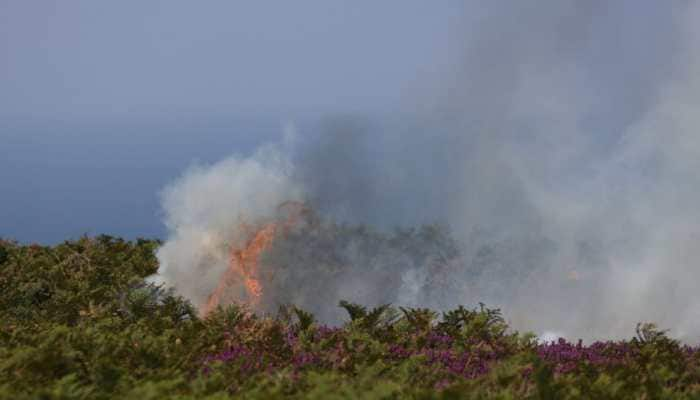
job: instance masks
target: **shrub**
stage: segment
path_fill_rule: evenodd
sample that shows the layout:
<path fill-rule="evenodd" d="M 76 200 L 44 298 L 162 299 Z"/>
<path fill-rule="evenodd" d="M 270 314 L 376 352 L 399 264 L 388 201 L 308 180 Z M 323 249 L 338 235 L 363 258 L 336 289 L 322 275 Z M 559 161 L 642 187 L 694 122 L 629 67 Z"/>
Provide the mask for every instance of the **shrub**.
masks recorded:
<path fill-rule="evenodd" d="M 202 320 L 191 305 L 171 291 L 143 281 L 158 268 L 154 252 L 160 243 L 147 240 L 127 241 L 107 236 L 70 241 L 51 247 L 0 241 L 0 398 L 90 399 L 135 398 L 220 399 L 234 397 L 253 399 L 298 398 L 403 398 L 486 399 L 490 398 L 575 399 L 699 398 L 700 394 L 700 351 L 672 339 L 652 324 L 640 324 L 632 340 L 612 342 L 572 343 L 562 339 L 553 343 L 538 344 L 531 335 L 510 331 L 498 309 L 460 307 L 439 314 L 429 309 L 382 306 L 372 309 L 345 301 L 339 304 L 349 314 L 343 325 L 332 327 L 321 324 L 314 315 L 293 305 L 282 307 L 276 316 L 258 316 L 241 303 L 218 308 Z"/>

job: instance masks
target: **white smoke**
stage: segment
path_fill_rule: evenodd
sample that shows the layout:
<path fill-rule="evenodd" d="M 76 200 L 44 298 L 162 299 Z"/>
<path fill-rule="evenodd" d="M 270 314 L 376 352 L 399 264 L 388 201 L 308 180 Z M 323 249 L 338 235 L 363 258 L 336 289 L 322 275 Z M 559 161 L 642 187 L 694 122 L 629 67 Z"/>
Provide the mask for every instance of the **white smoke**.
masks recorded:
<path fill-rule="evenodd" d="M 254 224 L 270 216 L 277 206 L 285 201 L 301 200 L 302 190 L 291 178 L 291 166 L 280 146 L 268 146 L 261 149 L 250 158 L 232 157 L 210 166 L 194 166 L 175 182 L 164 190 L 162 194 L 165 222 L 170 236 L 157 253 L 160 264 L 158 274 L 151 280 L 173 287 L 197 306 L 204 304 L 228 266 L 230 246 L 247 239 L 238 228 L 244 223 Z"/>
<path fill-rule="evenodd" d="M 388 265 L 402 289 L 395 301 L 403 304 L 432 307 L 482 302 L 501 308 L 515 328 L 585 339 L 631 336 L 638 321 L 653 321 L 676 337 L 694 341 L 700 338 L 700 137 L 700 76 L 700 5 L 696 3 L 650 3 L 637 9 L 635 2 L 551 0 L 533 5 L 514 1 L 484 7 L 481 19 L 460 32 L 454 46 L 460 57 L 436 86 L 436 99 L 412 104 L 413 119 L 377 125 L 360 118 L 330 119 L 321 124 L 319 135 L 302 134 L 294 147 L 269 147 L 248 158 L 233 158 L 211 166 L 193 168 L 164 192 L 163 201 L 169 236 L 158 255 L 161 265 L 158 278 L 198 304 L 205 300 L 226 265 L 226 245 L 237 239 L 233 230 L 242 218 L 253 221 L 268 216 L 277 205 L 288 200 L 309 200 L 324 215 L 353 223 L 368 223 L 382 228 L 436 221 L 448 223 L 464 246 L 465 269 L 455 271 L 453 278 L 465 290 L 427 296 L 424 289 L 430 277 L 420 265 L 402 266 Z M 372 276 L 343 275 L 341 294 L 359 293 L 374 300 Z M 307 287 L 294 288 L 313 300 L 315 291 L 322 290 L 309 281 Z"/>

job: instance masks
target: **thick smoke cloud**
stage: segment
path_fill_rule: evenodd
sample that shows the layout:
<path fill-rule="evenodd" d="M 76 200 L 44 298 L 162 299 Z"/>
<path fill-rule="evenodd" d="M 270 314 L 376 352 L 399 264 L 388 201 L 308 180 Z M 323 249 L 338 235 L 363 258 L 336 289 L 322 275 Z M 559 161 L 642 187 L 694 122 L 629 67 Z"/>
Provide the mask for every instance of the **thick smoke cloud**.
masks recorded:
<path fill-rule="evenodd" d="M 501 307 L 516 328 L 589 339 L 630 336 L 638 321 L 654 321 L 681 339 L 693 340 L 700 337 L 700 252 L 698 248 L 700 220 L 700 134 L 696 106 L 700 102 L 700 29 L 700 7 L 695 3 L 550 1 L 533 4 L 514 1 L 483 5 L 464 3 L 465 24 L 454 31 L 453 58 L 440 76 L 426 84 L 436 90 L 406 104 L 406 117 L 390 121 L 356 117 L 329 117 L 285 147 L 191 171 L 164 193 L 164 207 L 171 236 L 159 253 L 162 265 L 159 277 L 199 303 L 223 270 L 222 241 L 231 240 L 231 226 L 240 218 L 261 219 L 283 200 L 308 200 L 322 216 L 351 224 L 366 223 L 383 230 L 437 221 L 448 224 L 461 246 L 461 267 L 450 272 L 463 289 L 428 296 L 420 291 L 430 277 L 421 266 L 385 263 L 383 271 L 395 271 L 395 280 L 406 283 L 392 301 L 434 307 L 482 302 Z M 368 293 L 380 289 L 369 273 L 360 278 L 343 275 L 342 282 Z M 300 292 L 319 290 L 310 278 L 308 287 L 289 288 Z M 393 248 L 392 257 L 374 257 L 374 261 L 400 258 Z M 365 298 L 378 301 L 385 299 L 364 293 Z"/>
<path fill-rule="evenodd" d="M 228 266 L 230 246 L 239 246 L 248 239 L 239 228 L 242 224 L 254 224 L 270 216 L 279 204 L 285 201 L 298 201 L 302 199 L 302 190 L 290 179 L 291 167 L 279 146 L 265 146 L 250 158 L 231 158 L 210 166 L 196 166 L 191 168 L 178 180 L 164 190 L 162 194 L 166 225 L 169 232 L 169 238 L 158 251 L 160 265 L 159 274 L 151 278 L 153 282 L 172 286 L 181 294 L 197 305 L 205 303 L 220 277 Z"/>

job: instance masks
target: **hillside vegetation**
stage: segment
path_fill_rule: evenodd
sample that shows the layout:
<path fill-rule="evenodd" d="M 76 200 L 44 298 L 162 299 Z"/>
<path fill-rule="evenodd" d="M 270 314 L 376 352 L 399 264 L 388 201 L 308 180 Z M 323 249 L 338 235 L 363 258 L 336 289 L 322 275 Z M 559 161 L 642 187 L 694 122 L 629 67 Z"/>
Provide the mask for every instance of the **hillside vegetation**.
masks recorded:
<path fill-rule="evenodd" d="M 346 323 L 332 327 L 318 323 L 313 315 L 292 305 L 282 306 L 274 316 L 257 316 L 240 304 L 221 308 L 201 319 L 190 303 L 169 291 L 145 283 L 144 278 L 157 272 L 158 264 L 154 254 L 160 243 L 148 240 L 127 241 L 106 236 L 69 241 L 53 247 L 26 245 L 0 240 L 0 399 L 220 399 L 231 398 L 254 399 L 297 398 L 320 399 L 352 398 L 375 399 L 585 399 L 700 399 L 700 351 L 672 340 L 651 324 L 643 324 L 625 341 L 587 344 L 566 342 L 538 343 L 532 335 L 509 331 L 499 311 L 478 304 L 439 313 L 427 309 L 386 306 L 371 309 L 344 301 L 338 305 L 347 311 Z"/>

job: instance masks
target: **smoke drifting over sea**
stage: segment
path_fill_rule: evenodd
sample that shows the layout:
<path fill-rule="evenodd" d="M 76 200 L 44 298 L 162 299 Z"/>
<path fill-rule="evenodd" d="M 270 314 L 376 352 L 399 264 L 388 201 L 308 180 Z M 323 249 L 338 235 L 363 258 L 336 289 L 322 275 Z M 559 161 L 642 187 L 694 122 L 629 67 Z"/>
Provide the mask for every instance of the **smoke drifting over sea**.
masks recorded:
<path fill-rule="evenodd" d="M 163 207 L 169 236 L 158 255 L 162 265 L 156 280 L 171 285 L 197 305 L 203 305 L 228 266 L 231 246 L 241 246 L 248 240 L 240 225 L 270 222 L 281 202 L 303 201 L 316 211 L 323 227 L 296 236 L 293 247 L 269 249 L 262 286 L 275 287 L 267 302 L 297 301 L 331 322 L 342 316 L 336 300 L 442 308 L 457 304 L 499 306 L 516 329 L 561 332 L 570 338 L 630 337 L 637 322 L 652 321 L 686 341 L 700 338 L 700 115 L 700 5 L 689 2 L 644 4 L 644 13 L 634 13 L 637 2 L 548 1 L 533 5 L 512 1 L 485 6 L 465 5 L 465 14 L 476 15 L 454 32 L 453 55 L 439 79 L 426 77 L 429 91 L 405 102 L 405 117 L 391 121 L 352 116 L 324 118 L 319 125 L 264 147 L 250 157 L 233 156 L 214 165 L 193 167 L 163 192 Z M 413 239 L 411 250 L 395 244 L 389 232 L 371 249 L 371 235 L 347 228 L 366 223 L 380 235 L 395 226 L 412 226 L 435 222 L 448 226 L 460 254 L 442 261 L 442 268 L 434 272 L 435 255 L 452 245 L 446 237 Z M 342 256 L 339 261 L 320 260 L 323 248 L 315 238 L 331 238 L 329 253 Z M 311 271 L 343 264 L 343 270 L 319 281 Z M 436 291 L 435 274 L 444 274 L 450 290 Z M 349 224 L 343 234 L 335 234 L 333 221 Z M 275 276 L 270 266 L 285 264 L 285 276 Z M 418 255 L 416 247 L 437 245 Z"/>

